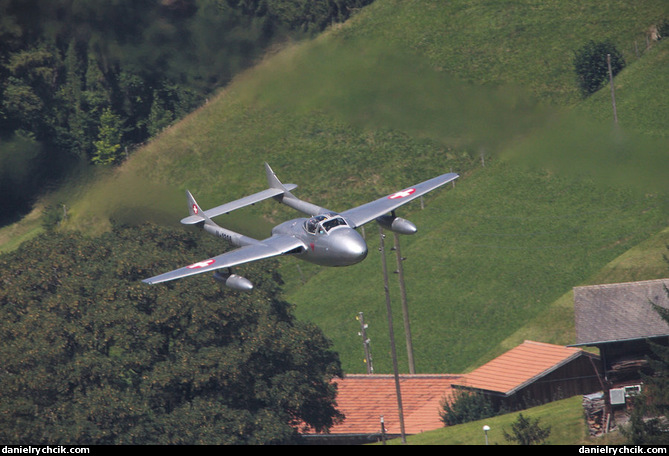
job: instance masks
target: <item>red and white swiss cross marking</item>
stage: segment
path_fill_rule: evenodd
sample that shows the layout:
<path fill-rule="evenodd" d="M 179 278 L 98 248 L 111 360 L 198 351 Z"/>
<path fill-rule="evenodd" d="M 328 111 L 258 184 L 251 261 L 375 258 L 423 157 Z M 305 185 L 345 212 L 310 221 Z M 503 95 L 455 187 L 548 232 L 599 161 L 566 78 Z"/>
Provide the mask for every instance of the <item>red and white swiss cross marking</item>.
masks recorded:
<path fill-rule="evenodd" d="M 202 268 L 210 265 L 214 263 L 215 261 L 214 259 L 211 259 L 207 260 L 195 263 L 188 266 L 186 267 L 189 269 L 193 269 Z"/>
<path fill-rule="evenodd" d="M 195 204 L 192 205 L 193 212 L 194 214 L 198 214 L 199 212 L 198 206 Z"/>
<path fill-rule="evenodd" d="M 387 197 L 390 199 L 397 199 L 406 197 L 414 193 L 415 192 L 415 188 L 408 188 L 410 189 L 403 190 L 395 193 Z"/>

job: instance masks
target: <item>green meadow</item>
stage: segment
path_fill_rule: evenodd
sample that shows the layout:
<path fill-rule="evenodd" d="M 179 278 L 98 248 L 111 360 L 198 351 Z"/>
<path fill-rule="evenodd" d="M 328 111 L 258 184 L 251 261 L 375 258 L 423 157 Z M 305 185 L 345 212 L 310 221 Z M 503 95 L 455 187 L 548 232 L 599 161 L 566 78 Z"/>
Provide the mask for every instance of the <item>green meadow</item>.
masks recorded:
<path fill-rule="evenodd" d="M 537 420 L 539 426 L 544 429 L 550 428 L 550 433 L 544 443 L 548 445 L 618 445 L 624 443 L 620 434 L 616 432 L 595 437 L 590 437 L 585 426 L 582 406 L 580 397 L 573 397 L 522 411 L 506 414 L 483 420 L 462 424 L 407 437 L 407 445 L 486 445 L 486 435 L 483 429 L 484 424 L 490 428 L 487 434 L 487 445 L 508 445 L 512 443 L 507 440 L 504 433 L 512 434 L 512 424 L 518 420 L 519 413 L 533 422 Z M 385 443 L 392 445 L 401 444 L 401 439 L 393 439 Z"/>

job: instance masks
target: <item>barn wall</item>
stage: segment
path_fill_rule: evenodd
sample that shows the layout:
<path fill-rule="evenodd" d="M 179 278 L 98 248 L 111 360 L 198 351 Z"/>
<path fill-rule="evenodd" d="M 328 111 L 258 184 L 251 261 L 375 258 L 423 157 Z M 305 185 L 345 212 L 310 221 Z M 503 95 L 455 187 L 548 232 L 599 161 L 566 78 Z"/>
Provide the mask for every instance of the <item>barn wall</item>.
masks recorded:
<path fill-rule="evenodd" d="M 578 395 L 589 394 L 603 389 L 595 367 L 599 368 L 599 360 L 586 355 L 564 365 L 544 376 L 508 397 L 498 399 L 503 406 L 510 410 L 518 410 Z"/>

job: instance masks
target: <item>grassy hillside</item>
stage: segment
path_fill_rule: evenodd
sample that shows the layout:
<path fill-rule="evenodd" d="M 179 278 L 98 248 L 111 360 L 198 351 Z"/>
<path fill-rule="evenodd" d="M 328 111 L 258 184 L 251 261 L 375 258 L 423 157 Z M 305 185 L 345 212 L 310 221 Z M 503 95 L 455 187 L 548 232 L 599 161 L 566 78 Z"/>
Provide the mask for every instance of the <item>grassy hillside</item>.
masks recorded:
<path fill-rule="evenodd" d="M 622 0 L 609 0 L 602 2 L 520 1 L 464 1 L 444 2 L 437 0 L 412 1 L 393 0 L 376 2 L 367 9 L 366 14 L 355 18 L 356 26 L 346 30 L 348 35 L 380 40 L 402 47 L 408 47 L 426 58 L 430 65 L 456 75 L 468 81 L 492 85 L 509 84 L 528 88 L 543 99 L 561 105 L 573 105 L 581 100 L 574 82 L 572 65 L 573 52 L 589 40 L 611 39 L 624 54 L 628 63 L 636 59 L 636 49 L 645 50 L 645 33 L 667 15 L 669 6 L 661 1 L 626 2 Z"/>
<path fill-rule="evenodd" d="M 573 292 L 570 290 L 550 304 L 548 308 L 540 313 L 480 358 L 472 361 L 464 371 L 469 371 L 489 361 L 526 340 L 536 340 L 564 344 L 573 343 L 575 339 Z M 612 283 L 665 278 L 669 275 L 667 264 L 663 256 L 667 251 L 669 244 L 669 228 L 666 228 L 638 244 L 609 263 L 592 276 L 585 280 L 581 285 Z"/>
<path fill-rule="evenodd" d="M 645 52 L 643 58 L 633 62 L 629 67 L 618 75 L 616 79 L 615 90 L 616 106 L 620 125 L 637 132 L 652 137 L 669 137 L 669 129 L 664 121 L 667 111 L 666 101 L 663 91 L 667 84 L 664 70 L 669 64 L 669 47 L 666 38 Z M 601 90 L 585 103 L 581 103 L 578 107 L 579 112 L 597 119 L 607 121 L 613 118 L 610 90 Z"/>
<path fill-rule="evenodd" d="M 418 372 L 460 372 L 492 354 L 521 333 L 546 342 L 571 343 L 573 322 L 567 298 L 571 287 L 586 283 L 627 251 L 667 227 L 666 179 L 621 180 L 621 164 L 631 164 L 644 175 L 657 176 L 655 159 L 666 159 L 666 138 L 661 119 L 667 119 L 669 82 L 665 77 L 667 43 L 661 43 L 638 59 L 628 51 L 650 26 L 669 13 L 669 5 L 662 1 L 627 2 L 610 0 L 591 6 L 561 2 L 458 2 L 377 0 L 347 23 L 310 42 L 290 45 L 239 77 L 216 98 L 148 144 L 119 169 L 91 183 L 53 196 L 66 199 L 70 209 L 66 227 L 95 233 L 108 228 L 109 219 L 176 223 L 186 210 L 182 190 L 189 187 L 205 208 L 264 188 L 263 160 L 269 162 L 282 180 L 299 184 L 297 195 L 338 211 L 453 169 L 463 175 L 456 185 L 427 196 L 423 211 L 417 202 L 401 212 L 419 226 L 419 233 L 402 241 Z M 362 310 L 369 325 L 376 373 L 390 371 L 385 310 L 376 225 L 366 228 L 371 253 L 364 263 L 347 269 L 320 269 L 289 259 L 281 260 L 288 299 L 295 303 L 298 316 L 318 323 L 335 344 L 347 372 L 365 372 L 356 314 Z M 582 103 L 578 95 L 571 66 L 573 51 L 590 39 L 613 38 L 631 63 L 618 77 L 622 136 L 611 136 L 607 89 Z M 260 237 L 269 233 L 272 224 L 296 214 L 269 201 L 218 222 Z M 392 276 L 396 331 L 402 370 L 406 372 L 397 287 Z M 570 167 L 558 158 L 569 152 L 574 158 L 599 157 Z M 646 255 L 662 257 L 655 243 Z M 650 105 L 649 115 L 632 115 Z M 637 278 L 646 278 L 646 273 L 629 272 Z"/>
<path fill-rule="evenodd" d="M 426 202 L 425 211 L 416 210 L 408 215 L 419 226 L 419 232 L 414 238 L 402 238 L 402 254 L 408 258 L 404 264 L 417 368 L 420 372 L 459 372 L 530 321 L 543 319 L 542 313 L 573 286 L 582 283 L 623 252 L 666 226 L 666 207 L 656 201 L 566 178 L 522 172 L 507 164 L 496 164 L 476 171 L 449 191 Z M 380 372 L 389 372 L 388 343 L 380 259 L 375 249 L 376 239 L 370 238 L 370 256 L 365 262 L 347 270 L 326 270 L 289 295 L 298 305 L 298 315 L 318 322 L 334 339 L 343 353 L 361 353 L 357 358 L 345 357 L 347 369 L 363 369 L 361 344 L 355 315 L 362 310 L 369 328 L 375 367 Z M 573 343 L 573 315 L 565 315 L 566 320 L 553 322 L 553 332 L 537 334 L 543 342 Z M 393 285 L 395 321 L 400 321 L 399 292 Z M 398 343 L 403 344 L 401 325 L 395 327 Z M 401 366 L 405 369 L 404 352 L 400 351 Z M 371 228 L 368 237 L 378 235 Z"/>
<path fill-rule="evenodd" d="M 571 398 L 532 408 L 522 412 L 523 416 L 533 420 L 538 418 L 540 427 L 545 428 L 550 427 L 551 433 L 545 442 L 549 445 L 563 445 L 620 444 L 624 442 L 624 438 L 617 432 L 594 438 L 588 436 L 583 414 L 580 395 Z M 511 434 L 511 426 L 518 418 L 518 413 L 510 413 L 488 419 L 445 428 L 407 437 L 407 444 L 412 445 L 485 445 L 485 435 L 482 429 L 485 424 L 489 426 L 488 445 L 509 445 L 504 436 L 504 431 Z M 400 438 L 386 442 L 392 445 L 401 444 Z"/>

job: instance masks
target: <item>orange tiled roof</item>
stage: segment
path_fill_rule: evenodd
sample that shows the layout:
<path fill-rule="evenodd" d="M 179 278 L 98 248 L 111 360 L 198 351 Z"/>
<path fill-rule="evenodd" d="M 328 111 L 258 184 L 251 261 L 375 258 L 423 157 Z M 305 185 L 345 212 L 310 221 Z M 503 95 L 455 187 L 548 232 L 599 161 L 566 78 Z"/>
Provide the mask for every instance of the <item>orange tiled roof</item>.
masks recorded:
<path fill-rule="evenodd" d="M 583 351 L 577 348 L 563 346 L 531 341 L 525 341 L 524 343 L 512 349 L 468 374 L 465 375 L 456 383 L 466 387 L 501 393 L 509 396 L 538 378 L 543 376 L 584 353 Z"/>
<path fill-rule="evenodd" d="M 400 388 L 406 434 L 414 434 L 443 427 L 440 415 L 442 399 L 453 397 L 453 386 L 460 385 L 509 395 L 585 353 L 577 348 L 530 341 L 524 343 L 466 375 L 434 374 L 400 375 Z M 338 385 L 337 409 L 346 416 L 345 421 L 330 428 L 330 434 L 369 434 L 380 433 L 380 417 L 384 416 L 384 424 L 387 434 L 401 434 L 394 375 L 385 374 L 349 374 L 343 379 L 334 380 Z"/>
<path fill-rule="evenodd" d="M 364 374 L 349 374 L 343 379 L 335 380 L 338 386 L 337 409 L 346 416 L 344 421 L 330 429 L 330 434 L 367 434 L 380 433 L 380 417 L 383 416 L 387 434 L 401 434 L 394 375 Z M 451 385 L 461 376 L 445 374 L 416 374 L 414 375 L 400 375 L 400 388 L 405 428 L 405 434 L 414 434 L 443 427 L 443 423 L 440 419 L 441 402 L 444 397 L 452 393 Z"/>

